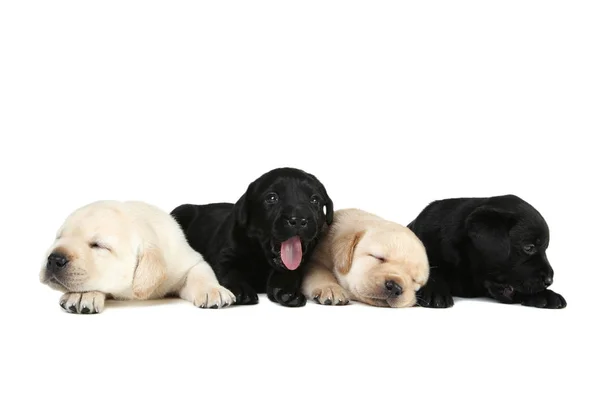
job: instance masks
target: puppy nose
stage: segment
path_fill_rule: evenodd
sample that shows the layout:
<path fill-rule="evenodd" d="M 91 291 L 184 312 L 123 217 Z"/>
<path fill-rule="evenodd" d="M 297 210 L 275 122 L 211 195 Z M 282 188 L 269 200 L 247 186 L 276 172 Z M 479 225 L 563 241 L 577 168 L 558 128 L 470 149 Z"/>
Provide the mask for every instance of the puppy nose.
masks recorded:
<path fill-rule="evenodd" d="M 55 272 L 62 269 L 68 264 L 68 260 L 66 256 L 60 253 L 53 253 L 48 256 L 47 269 L 53 272 Z"/>
<path fill-rule="evenodd" d="M 401 286 L 394 281 L 392 280 L 387 280 L 385 283 L 385 287 L 387 292 L 388 292 L 391 297 L 399 297 L 403 292 L 403 290 Z"/>
<path fill-rule="evenodd" d="M 306 218 L 298 217 L 294 217 L 296 216 L 287 218 L 287 224 L 292 227 L 300 229 L 304 228 L 308 225 L 308 221 Z"/>
<path fill-rule="evenodd" d="M 553 278 L 551 277 L 547 277 L 544 279 L 544 283 L 547 287 L 550 286 L 553 282 Z"/>

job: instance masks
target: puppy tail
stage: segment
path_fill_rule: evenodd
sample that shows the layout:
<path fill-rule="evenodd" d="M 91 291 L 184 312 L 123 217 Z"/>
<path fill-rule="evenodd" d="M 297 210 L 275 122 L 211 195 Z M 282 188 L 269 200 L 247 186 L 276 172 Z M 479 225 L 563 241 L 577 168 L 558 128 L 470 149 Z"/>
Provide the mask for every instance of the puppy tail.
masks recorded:
<path fill-rule="evenodd" d="M 191 223 L 196 219 L 197 215 L 197 207 L 192 204 L 185 204 L 177 207 L 170 213 L 172 217 L 176 220 L 181 227 L 184 232 L 186 232 Z"/>

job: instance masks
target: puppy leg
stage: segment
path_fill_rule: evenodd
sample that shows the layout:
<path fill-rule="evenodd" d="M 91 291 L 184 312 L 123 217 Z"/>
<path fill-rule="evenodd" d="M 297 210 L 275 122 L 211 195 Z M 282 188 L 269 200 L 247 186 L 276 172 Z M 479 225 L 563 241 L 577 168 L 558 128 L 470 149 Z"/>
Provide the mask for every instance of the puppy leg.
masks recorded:
<path fill-rule="evenodd" d="M 69 313 L 86 314 L 95 314 L 103 311 L 106 297 L 105 293 L 94 291 L 89 292 L 77 293 L 65 293 L 61 298 L 59 303 L 62 308 Z"/>
<path fill-rule="evenodd" d="M 235 296 L 227 289 L 219 284 L 217 279 L 209 264 L 205 262 L 201 262 L 192 268 L 189 272 L 185 283 L 179 294 L 182 299 L 192 302 L 196 307 L 205 308 L 220 308 L 229 306 L 235 302 Z"/>
<path fill-rule="evenodd" d="M 448 308 L 453 306 L 454 304 L 450 288 L 446 282 L 442 274 L 436 271 L 436 267 L 432 267 L 427 284 L 417 292 L 417 305 L 428 308 Z"/>
<path fill-rule="evenodd" d="M 272 301 L 288 307 L 300 307 L 306 305 L 306 297 L 301 293 L 302 275 L 300 271 L 288 271 L 282 272 L 276 271 L 272 271 L 268 278 L 266 291 L 268 298 Z"/>
<path fill-rule="evenodd" d="M 350 301 L 350 295 L 345 289 L 340 286 L 332 272 L 325 267 L 318 263 L 311 266 L 303 280 L 302 289 L 304 295 L 311 298 L 320 304 L 327 305 L 347 305 Z"/>
<path fill-rule="evenodd" d="M 236 305 L 250 305 L 257 304 L 259 300 L 257 292 L 253 289 L 251 285 L 246 282 L 237 269 L 230 269 L 221 279 L 222 284 L 230 290 L 234 294 L 236 301 Z"/>
<path fill-rule="evenodd" d="M 546 289 L 542 292 L 530 295 L 521 295 L 521 304 L 525 306 L 535 307 L 539 308 L 556 309 L 561 309 L 566 307 L 567 303 L 563 296 L 551 290 Z"/>

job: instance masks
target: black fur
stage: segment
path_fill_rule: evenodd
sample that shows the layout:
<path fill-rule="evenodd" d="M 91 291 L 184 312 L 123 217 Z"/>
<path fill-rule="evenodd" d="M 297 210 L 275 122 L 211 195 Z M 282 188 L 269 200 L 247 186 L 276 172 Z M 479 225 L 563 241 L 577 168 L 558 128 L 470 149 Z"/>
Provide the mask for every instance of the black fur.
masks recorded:
<path fill-rule="evenodd" d="M 504 303 L 519 303 L 523 305 L 544 308 L 563 308 L 567 305 L 564 297 L 546 288 L 552 283 L 554 273 L 546 256 L 546 250 L 549 244 L 549 229 L 542 215 L 528 203 L 513 195 L 486 198 L 459 198 L 436 201 L 427 206 L 408 227 L 421 239 L 426 248 L 431 267 L 429 281 L 418 293 L 418 305 L 440 309 L 454 305 L 452 296 L 471 298 L 476 297 L 490 297 Z"/>
<path fill-rule="evenodd" d="M 286 306 L 298 307 L 306 304 L 306 298 L 301 292 L 301 283 L 303 275 L 303 266 L 317 243 L 325 223 L 331 224 L 333 217 L 333 204 L 321 182 L 314 176 L 298 169 L 280 168 L 268 172 L 249 185 L 246 192 L 235 204 L 225 203 L 202 205 L 185 204 L 178 207 L 171 212 L 184 231 L 188 241 L 212 265 L 221 284 L 233 292 L 236 297 L 236 304 L 257 304 L 258 298 L 257 293 L 267 293 L 269 299 Z M 295 270 L 289 270 L 283 264 L 280 253 L 281 243 L 294 236 L 299 236 L 302 243 L 303 255 L 301 265 Z M 287 221 L 290 217 L 306 218 L 306 227 L 291 226 Z M 272 192 L 276 194 L 277 201 L 273 202 Z"/>

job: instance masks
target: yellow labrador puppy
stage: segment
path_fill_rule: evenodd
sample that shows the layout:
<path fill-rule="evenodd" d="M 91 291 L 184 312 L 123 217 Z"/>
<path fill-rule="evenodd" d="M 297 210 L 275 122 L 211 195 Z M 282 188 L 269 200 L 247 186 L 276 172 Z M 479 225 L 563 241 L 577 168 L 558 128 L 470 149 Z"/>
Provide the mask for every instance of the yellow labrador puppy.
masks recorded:
<path fill-rule="evenodd" d="M 416 293 L 427 281 L 429 274 L 429 265 L 425 249 L 422 243 L 408 228 L 359 209 L 344 209 L 335 212 L 333 223 L 317 246 L 308 266 L 306 275 L 303 281 L 303 293 L 320 304 L 331 305 L 343 305 L 355 300 L 371 305 L 385 307 L 410 307 L 416 303 Z"/>
<path fill-rule="evenodd" d="M 66 220 L 58 231 L 55 241 L 46 254 L 40 274 L 40 282 L 65 293 L 60 300 L 60 305 L 68 312 L 85 314 L 102 312 L 107 297 L 121 300 L 140 299 L 155 299 L 170 295 L 176 295 L 202 308 L 220 308 L 234 303 L 235 298 L 231 292 L 219 284 L 211 267 L 200 254 L 190 247 L 176 221 L 167 213 L 149 204 L 138 202 L 99 201 L 75 210 Z"/>

